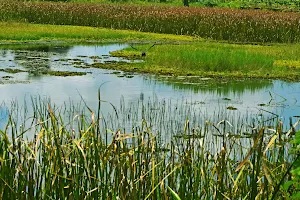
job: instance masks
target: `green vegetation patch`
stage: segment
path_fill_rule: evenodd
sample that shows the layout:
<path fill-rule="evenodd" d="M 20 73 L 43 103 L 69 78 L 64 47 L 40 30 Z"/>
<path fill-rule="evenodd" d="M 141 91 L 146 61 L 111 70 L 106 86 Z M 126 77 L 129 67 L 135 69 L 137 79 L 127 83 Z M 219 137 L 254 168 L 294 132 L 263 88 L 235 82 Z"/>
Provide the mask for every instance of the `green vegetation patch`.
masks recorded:
<path fill-rule="evenodd" d="M 87 74 L 86 72 L 82 72 L 70 71 L 45 71 L 41 73 L 45 75 L 60 76 L 66 77 L 69 76 L 82 76 Z"/>
<path fill-rule="evenodd" d="M 208 42 L 196 42 L 191 44 L 179 45 L 164 44 L 154 46 L 143 58 L 144 62 L 131 64 L 113 65 L 102 66 L 105 68 L 109 68 L 130 71 L 153 73 L 162 75 L 183 76 L 189 76 L 230 78 L 259 78 L 291 80 L 299 80 L 300 71 L 296 61 L 300 50 L 299 45 L 284 45 L 264 46 L 227 44 Z M 140 52 L 130 47 L 122 51 L 112 52 L 112 55 L 130 57 L 133 55 L 140 55 Z M 136 47 L 139 49 L 146 49 L 148 45 L 143 45 Z M 277 61 L 284 58 L 289 61 L 281 62 Z M 94 65 L 98 67 L 102 67 L 98 64 Z"/>
<path fill-rule="evenodd" d="M 125 50 L 127 51 L 119 50 L 121 51 L 116 51 L 110 52 L 111 55 L 115 57 L 120 57 L 125 58 L 129 60 L 137 60 L 137 59 L 139 60 L 145 58 L 142 56 L 142 52 L 135 51 Z"/>
<path fill-rule="evenodd" d="M 0 71 L 8 73 L 13 74 L 24 72 L 26 72 L 26 71 L 19 69 L 5 68 L 4 69 L 0 69 Z"/>
<path fill-rule="evenodd" d="M 276 60 L 274 63 L 275 66 L 282 66 L 292 69 L 296 69 L 300 70 L 300 60 Z"/>
<path fill-rule="evenodd" d="M 43 71 L 35 70 L 26 70 L 16 69 L 6 68 L 4 69 L 0 69 L 0 71 L 12 74 L 20 73 L 25 72 L 36 74 L 50 75 L 55 76 L 65 76 L 63 77 L 70 76 L 80 76 L 88 74 L 85 72 L 67 71 L 51 71 L 41 70 Z"/>
<path fill-rule="evenodd" d="M 115 30 L 103 28 L 99 28 L 82 26 L 61 26 L 53 25 L 31 24 L 27 23 L 5 22 L 0 22 L 0 40 L 5 40 L 9 42 L 16 41 L 27 41 L 33 40 L 39 43 L 43 43 L 47 45 L 64 45 L 59 40 L 69 41 L 69 43 L 76 43 L 89 41 L 90 42 L 117 42 L 140 41 L 147 41 L 145 42 L 156 41 L 170 42 L 179 41 L 193 41 L 196 39 L 194 37 L 186 36 L 179 36 L 168 34 L 142 33 L 144 32 L 124 30 Z M 2 42 L 3 45 L 11 44 L 6 42 Z M 33 42 L 22 44 L 24 45 L 29 44 L 27 45 L 33 44 Z"/>

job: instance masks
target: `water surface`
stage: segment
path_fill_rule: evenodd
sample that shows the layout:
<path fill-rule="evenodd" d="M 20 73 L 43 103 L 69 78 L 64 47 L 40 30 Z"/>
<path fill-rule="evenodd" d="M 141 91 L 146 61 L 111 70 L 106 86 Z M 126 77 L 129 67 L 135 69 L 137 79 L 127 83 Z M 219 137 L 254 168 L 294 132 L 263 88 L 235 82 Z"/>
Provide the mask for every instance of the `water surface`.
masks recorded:
<path fill-rule="evenodd" d="M 190 83 L 185 79 L 178 77 L 177 81 L 168 81 L 167 77 L 157 77 L 149 75 L 137 74 L 127 74 L 122 72 L 109 70 L 77 67 L 99 62 L 103 63 L 114 61 L 120 61 L 131 62 L 124 59 L 112 57 L 109 52 L 127 47 L 129 45 L 123 44 L 109 44 L 105 45 L 93 45 L 59 46 L 55 47 L 43 46 L 18 49 L 4 50 L 0 50 L 0 69 L 19 69 L 27 71 L 25 72 L 13 74 L 4 72 L 0 72 L 0 92 L 1 92 L 0 101 L 2 104 L 0 111 L 0 126 L 3 125 L 3 120 L 7 115 L 5 111 L 12 101 L 17 101 L 21 104 L 25 101 L 28 103 L 32 97 L 39 97 L 51 98 L 51 102 L 61 106 L 66 102 L 71 101 L 75 103 L 84 100 L 92 109 L 96 109 L 98 104 L 98 90 L 100 87 L 101 95 L 101 99 L 105 100 L 118 107 L 122 97 L 126 103 L 142 102 L 150 99 L 165 100 L 173 102 L 183 102 L 187 104 L 195 105 L 194 109 L 208 116 L 222 110 L 239 117 L 248 116 L 257 117 L 262 115 L 271 116 L 277 115 L 281 120 L 286 120 L 293 116 L 295 121 L 300 114 L 300 83 L 292 83 L 275 80 L 246 80 L 242 81 L 232 80 L 204 80 L 199 83 Z M 87 75 L 79 76 L 62 77 L 45 75 L 40 75 L 38 71 L 78 71 L 87 72 Z M 111 111 L 111 106 L 104 103 L 103 110 Z"/>

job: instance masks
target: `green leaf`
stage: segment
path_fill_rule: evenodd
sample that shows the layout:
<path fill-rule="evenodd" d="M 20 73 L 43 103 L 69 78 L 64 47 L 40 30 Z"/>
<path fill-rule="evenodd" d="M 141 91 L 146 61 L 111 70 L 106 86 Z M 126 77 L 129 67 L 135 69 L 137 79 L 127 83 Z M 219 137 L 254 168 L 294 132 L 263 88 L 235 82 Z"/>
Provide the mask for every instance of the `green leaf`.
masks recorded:
<path fill-rule="evenodd" d="M 292 171 L 293 174 L 300 175 L 300 167 L 297 168 L 293 170 Z"/>
<path fill-rule="evenodd" d="M 283 186 L 284 190 L 286 190 L 286 192 L 293 183 L 294 185 L 294 181 L 290 180 L 290 181 L 285 182 Z"/>
<path fill-rule="evenodd" d="M 167 187 L 169 191 L 170 191 L 172 195 L 175 200 L 181 200 L 181 199 L 177 193 L 168 186 Z"/>
<path fill-rule="evenodd" d="M 297 199 L 295 200 L 300 199 L 300 192 L 296 192 L 298 193 L 292 195 L 291 199 Z"/>
<path fill-rule="evenodd" d="M 160 195 L 160 191 L 159 187 L 157 188 L 156 189 L 156 196 L 157 200 L 161 200 Z"/>

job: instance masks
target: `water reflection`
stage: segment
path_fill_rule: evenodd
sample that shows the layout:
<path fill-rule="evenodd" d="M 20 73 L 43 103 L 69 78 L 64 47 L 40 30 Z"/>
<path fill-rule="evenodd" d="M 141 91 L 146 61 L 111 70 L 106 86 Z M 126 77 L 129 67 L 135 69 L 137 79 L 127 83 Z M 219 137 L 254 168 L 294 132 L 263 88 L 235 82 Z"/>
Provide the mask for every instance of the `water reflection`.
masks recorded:
<path fill-rule="evenodd" d="M 0 129 L 3 129 L 7 123 L 8 122 L 9 114 L 8 108 L 3 104 L 0 104 Z"/>
<path fill-rule="evenodd" d="M 0 50 L 0 69 L 16 69 L 25 70 L 29 74 L 28 79 L 32 80 L 31 78 L 35 79 L 40 79 L 40 75 L 48 71 L 87 71 L 80 67 L 83 66 L 97 62 L 103 63 L 111 61 L 126 61 L 125 59 L 113 57 L 109 55 L 109 52 L 127 47 L 127 44 L 112 44 L 114 45 L 98 46 L 86 46 L 82 45 L 76 46 L 59 46 L 55 47 L 51 46 L 27 46 L 20 49 Z M 77 64 L 79 67 L 76 67 Z"/>
<path fill-rule="evenodd" d="M 273 84 L 273 81 L 269 80 L 252 80 L 248 79 L 242 80 L 227 80 L 219 79 L 215 80 L 213 79 L 208 79 L 200 81 L 197 83 L 190 83 L 188 78 L 183 81 L 175 81 L 173 80 L 169 81 L 162 78 L 160 79 L 162 80 L 161 84 L 165 84 L 169 86 L 170 86 L 176 90 L 189 90 L 195 93 L 199 93 L 203 92 L 208 93 L 215 93 L 221 96 L 233 95 L 237 96 L 239 95 L 243 95 L 245 92 L 254 93 L 259 90 L 265 90 L 269 88 L 272 88 Z"/>
<path fill-rule="evenodd" d="M 76 63 L 85 64 L 89 64 L 95 62 L 103 62 L 109 60 L 120 61 L 122 59 L 109 56 L 109 52 L 127 47 L 127 44 L 114 44 L 101 46 L 82 45 L 69 47 L 52 47 L 42 46 L 18 50 L 0 50 L 0 69 L 9 68 L 15 69 L 16 68 L 25 69 L 29 72 L 13 74 L 4 72 L 0 72 L 0 80 L 7 84 L 0 85 L 0 102 L 9 102 L 13 99 L 17 99 L 22 104 L 23 101 L 30 102 L 30 97 L 49 97 L 54 104 L 61 105 L 71 100 L 76 103 L 84 100 L 92 109 L 96 109 L 98 104 L 98 90 L 101 85 L 101 98 L 111 103 L 117 107 L 120 103 L 122 97 L 126 103 L 145 102 L 157 95 L 158 101 L 165 99 L 177 102 L 183 100 L 188 104 L 196 105 L 195 112 L 207 113 L 205 116 L 215 113 L 219 110 L 228 111 L 228 115 L 245 116 L 273 115 L 269 113 L 276 113 L 281 119 L 287 119 L 291 116 L 299 116 L 300 110 L 299 101 L 300 103 L 300 83 L 288 83 L 281 81 L 259 80 L 230 81 L 218 80 L 205 80 L 196 84 L 187 83 L 186 80 L 168 81 L 163 78 L 158 78 L 146 75 L 139 75 L 135 74 L 129 78 L 121 73 L 112 73 L 115 71 L 89 68 L 87 69 L 74 67 Z M 42 70 L 81 71 L 91 72 L 85 76 L 61 77 L 42 75 L 33 72 Z M 111 106 L 104 104 L 102 108 L 104 114 L 113 111 Z M 5 82 L 3 76 L 13 76 L 9 82 Z M 238 110 L 227 110 L 229 106 Z M 6 117 L 3 113 L 2 118 Z M 30 81 L 24 84 L 26 80 Z"/>
<path fill-rule="evenodd" d="M 24 50 L 38 52 L 43 52 L 52 53 L 56 54 L 56 53 L 61 55 L 65 55 L 69 52 L 72 47 L 73 46 L 52 46 L 42 45 L 38 46 L 34 45 L 35 46 L 29 46 L 25 48 L 22 49 Z"/>

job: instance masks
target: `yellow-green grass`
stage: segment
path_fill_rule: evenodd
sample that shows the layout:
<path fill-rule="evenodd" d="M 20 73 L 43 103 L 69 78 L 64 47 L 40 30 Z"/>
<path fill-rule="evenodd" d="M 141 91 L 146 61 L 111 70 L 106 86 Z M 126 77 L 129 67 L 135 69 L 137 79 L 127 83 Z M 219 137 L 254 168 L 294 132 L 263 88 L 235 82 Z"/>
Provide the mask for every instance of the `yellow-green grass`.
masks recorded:
<path fill-rule="evenodd" d="M 0 40 L 13 41 L 44 40 L 71 40 L 84 41 L 89 40 L 89 41 L 116 42 L 141 41 L 153 41 L 151 40 L 160 41 L 192 41 L 196 39 L 194 37 L 186 36 L 180 36 L 168 34 L 142 33 L 144 32 L 124 30 L 115 30 L 104 28 L 100 28 L 81 26 L 67 26 L 32 24 L 28 23 L 8 22 L 0 22 Z"/>
<path fill-rule="evenodd" d="M 113 66 L 113 68 L 118 68 L 123 70 L 145 72 L 159 74 L 197 76 L 221 77 L 242 78 L 267 78 L 287 80 L 299 80 L 300 74 L 300 70 L 299 66 L 300 60 L 298 56 L 300 53 L 300 44 L 289 45 L 278 44 L 271 46 L 249 45 L 228 44 L 213 42 L 195 42 L 193 43 L 178 45 L 171 44 L 159 45 L 154 46 L 147 54 L 144 58 L 145 62 L 134 65 L 127 65 Z M 113 55 L 120 56 L 127 56 L 138 55 L 141 53 L 131 48 L 128 48 L 122 51 L 112 52 Z M 136 48 L 143 49 L 148 48 L 144 45 Z"/>

